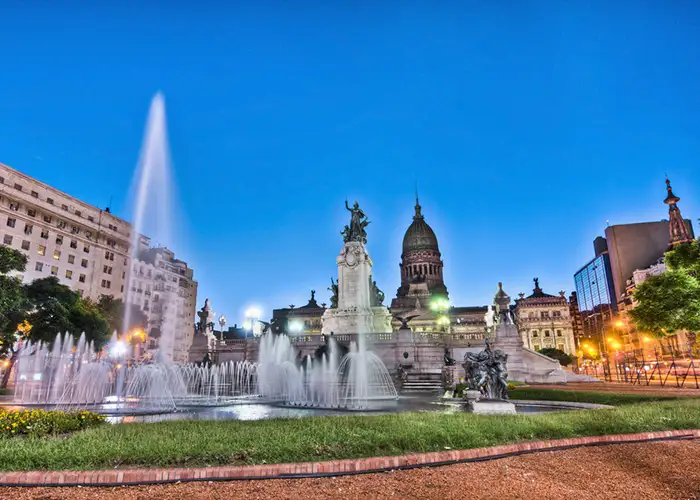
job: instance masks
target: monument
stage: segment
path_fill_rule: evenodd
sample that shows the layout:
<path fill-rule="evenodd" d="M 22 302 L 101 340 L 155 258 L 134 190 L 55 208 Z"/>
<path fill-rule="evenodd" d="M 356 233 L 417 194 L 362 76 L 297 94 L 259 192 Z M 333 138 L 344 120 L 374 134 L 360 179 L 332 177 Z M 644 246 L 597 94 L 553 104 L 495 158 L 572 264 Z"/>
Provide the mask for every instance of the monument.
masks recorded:
<path fill-rule="evenodd" d="M 515 405 L 508 401 L 508 374 L 507 365 L 508 355 L 499 349 L 493 350 L 486 339 L 486 348 L 478 353 L 468 352 L 465 356 L 464 366 L 468 389 L 464 391 L 464 398 L 467 402 L 472 412 L 482 414 L 516 414 Z"/>
<path fill-rule="evenodd" d="M 217 315 L 213 310 L 212 312 L 208 297 L 201 310 L 197 312 L 199 320 L 195 327 L 195 335 L 190 350 L 190 361 L 193 362 L 211 362 L 211 356 L 216 350 L 216 337 L 214 334 L 214 321 Z M 205 352 L 205 356 L 204 360 L 196 358 Z"/>
<path fill-rule="evenodd" d="M 360 334 L 380 332 L 391 332 L 391 316 L 387 308 L 383 305 L 384 295 L 372 278 L 372 261 L 366 249 L 367 237 L 366 228 L 370 223 L 356 201 L 351 208 L 346 201 L 345 205 L 350 214 L 350 222 L 341 233 L 345 244 L 336 260 L 338 268 L 338 278 L 336 283 L 331 277 L 331 307 L 324 312 L 322 332 L 326 335 L 335 334 Z"/>

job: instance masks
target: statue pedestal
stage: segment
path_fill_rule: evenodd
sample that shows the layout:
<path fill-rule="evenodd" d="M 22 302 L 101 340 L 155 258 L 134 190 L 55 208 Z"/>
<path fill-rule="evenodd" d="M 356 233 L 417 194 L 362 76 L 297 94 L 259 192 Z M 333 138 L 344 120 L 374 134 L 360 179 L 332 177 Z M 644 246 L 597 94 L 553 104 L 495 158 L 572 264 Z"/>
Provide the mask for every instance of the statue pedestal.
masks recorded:
<path fill-rule="evenodd" d="M 391 316 L 386 306 L 372 306 L 372 300 L 370 287 L 372 262 L 365 248 L 364 244 L 358 241 L 348 241 L 344 246 L 336 260 L 338 267 L 338 308 L 327 309 L 323 316 L 322 333 L 327 335 L 331 333 L 340 334 L 359 334 L 381 332 L 391 332 Z"/>
<path fill-rule="evenodd" d="M 493 415 L 512 414 L 516 414 L 516 408 L 514 404 L 505 400 L 496 400 L 480 399 L 480 400 L 468 403 L 472 413 L 478 414 Z"/>
<path fill-rule="evenodd" d="M 496 326 L 494 349 L 500 349 L 508 355 L 507 362 L 509 375 L 508 379 L 529 383 L 566 383 L 566 375 L 558 361 L 550 358 L 524 347 L 519 332 L 514 324 L 501 323 Z"/>

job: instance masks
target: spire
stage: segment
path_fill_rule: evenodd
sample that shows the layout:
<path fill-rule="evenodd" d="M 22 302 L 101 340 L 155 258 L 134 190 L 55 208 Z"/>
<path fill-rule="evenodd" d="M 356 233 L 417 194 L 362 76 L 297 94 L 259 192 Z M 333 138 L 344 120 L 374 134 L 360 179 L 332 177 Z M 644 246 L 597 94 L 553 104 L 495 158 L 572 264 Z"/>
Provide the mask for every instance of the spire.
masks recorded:
<path fill-rule="evenodd" d="M 415 192 L 416 204 L 414 208 L 415 208 L 415 214 L 414 219 L 422 219 L 423 217 L 421 211 L 421 206 L 419 202 L 417 184 L 416 182 Z"/>
<path fill-rule="evenodd" d="M 673 193 L 669 178 L 666 176 L 667 196 L 663 202 L 669 206 L 669 246 L 672 248 L 680 244 L 692 242 L 689 232 L 677 204 L 681 199 Z"/>

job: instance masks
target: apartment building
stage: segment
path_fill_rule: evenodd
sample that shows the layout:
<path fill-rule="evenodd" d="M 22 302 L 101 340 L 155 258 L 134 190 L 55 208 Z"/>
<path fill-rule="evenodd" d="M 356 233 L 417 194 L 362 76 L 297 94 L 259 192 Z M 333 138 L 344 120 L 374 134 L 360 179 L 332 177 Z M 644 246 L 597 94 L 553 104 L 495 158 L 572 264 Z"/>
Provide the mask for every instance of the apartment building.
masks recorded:
<path fill-rule="evenodd" d="M 26 282 L 49 276 L 56 276 L 60 282 L 79 292 L 83 296 L 96 300 L 102 295 L 110 295 L 123 299 L 131 236 L 131 224 L 111 214 L 108 208 L 103 210 L 88 204 L 5 165 L 0 163 L 0 242 L 23 252 L 29 258 L 22 280 Z"/>
<path fill-rule="evenodd" d="M 150 248 L 150 240 L 146 237 L 140 237 L 139 250 L 132 264 L 132 273 L 126 300 L 139 306 L 147 315 L 151 350 L 158 346 L 161 356 L 178 363 L 187 363 L 189 355 L 188 351 L 194 336 L 197 289 L 197 283 L 193 278 L 193 270 L 189 268 L 185 262 L 177 259 L 172 251 L 163 247 Z"/>

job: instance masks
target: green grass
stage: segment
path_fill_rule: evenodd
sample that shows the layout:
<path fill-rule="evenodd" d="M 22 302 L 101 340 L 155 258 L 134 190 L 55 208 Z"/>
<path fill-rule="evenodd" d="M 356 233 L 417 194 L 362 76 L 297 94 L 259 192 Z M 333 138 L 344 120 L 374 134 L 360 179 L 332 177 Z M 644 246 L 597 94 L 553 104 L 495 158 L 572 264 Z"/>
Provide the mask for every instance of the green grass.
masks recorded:
<path fill-rule="evenodd" d="M 7 388 L 0 388 L 0 396 L 9 395 L 13 394 L 12 393 L 12 390 Z"/>
<path fill-rule="evenodd" d="M 71 469 L 87 469 L 136 466 L 197 466 L 231 464 L 255 464 L 337 459 L 473 448 L 531 440 L 680 429 L 700 428 L 700 400 L 687 398 L 660 402 L 630 403 L 614 409 L 559 412 L 536 415 L 522 415 L 490 417 L 465 414 L 408 413 L 395 415 L 323 417 L 246 422 L 234 421 L 180 421 L 145 424 L 104 425 L 61 438 L 22 438 L 0 439 L 0 470 Z"/>
<path fill-rule="evenodd" d="M 553 389 L 542 389 L 535 387 L 517 387 L 509 391 L 510 398 L 516 400 L 535 400 L 558 401 L 583 402 L 610 405 L 614 406 L 627 404 L 660 401 L 669 401 L 682 399 L 676 395 L 645 394 L 585 391 L 576 391 Z M 700 397 L 700 391 L 698 391 L 698 397 Z"/>

